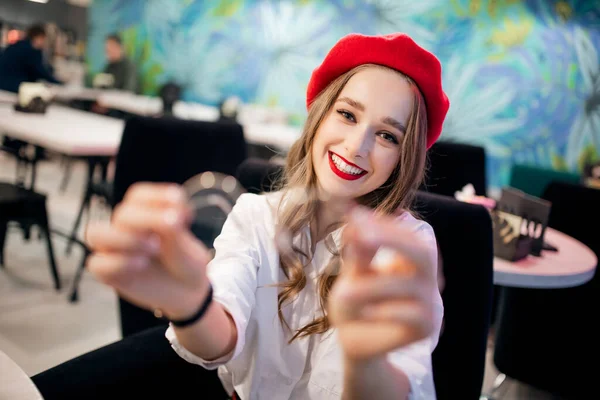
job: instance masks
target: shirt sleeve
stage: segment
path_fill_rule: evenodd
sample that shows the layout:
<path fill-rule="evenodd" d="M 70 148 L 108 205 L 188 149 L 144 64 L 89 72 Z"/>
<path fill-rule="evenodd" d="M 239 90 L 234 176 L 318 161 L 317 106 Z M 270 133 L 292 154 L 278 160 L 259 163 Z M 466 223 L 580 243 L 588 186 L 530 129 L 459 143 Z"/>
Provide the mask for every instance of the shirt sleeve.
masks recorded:
<path fill-rule="evenodd" d="M 254 228 L 256 219 L 255 214 L 265 212 L 258 207 L 257 202 L 260 196 L 252 194 L 243 194 L 238 200 L 223 226 L 221 233 L 214 241 L 215 257 L 207 267 L 207 273 L 213 287 L 213 300 L 220 303 L 231 316 L 237 329 L 237 341 L 233 352 L 219 359 L 208 361 L 197 356 L 185 349 L 178 341 L 172 326 L 169 326 L 165 335 L 173 348 L 182 358 L 189 362 L 200 365 L 206 369 L 214 369 L 236 358 L 244 348 L 246 331 L 255 302 L 255 293 L 257 286 L 257 271 L 260 264 L 259 249 L 259 242 Z"/>
<path fill-rule="evenodd" d="M 389 353 L 388 360 L 391 364 L 397 367 L 405 373 L 410 382 L 411 388 L 409 398 L 411 400 L 424 399 L 436 399 L 435 388 L 433 378 L 432 361 L 431 356 L 438 342 L 442 324 L 444 309 L 440 292 L 437 284 L 433 291 L 432 296 L 434 307 L 434 328 L 432 333 L 429 337 L 402 348 Z M 437 278 L 438 256 L 438 250 L 434 232 L 430 225 L 425 222 L 421 221 L 417 230 L 417 235 L 426 243 L 430 249 L 431 267 L 435 269 L 435 275 Z"/>

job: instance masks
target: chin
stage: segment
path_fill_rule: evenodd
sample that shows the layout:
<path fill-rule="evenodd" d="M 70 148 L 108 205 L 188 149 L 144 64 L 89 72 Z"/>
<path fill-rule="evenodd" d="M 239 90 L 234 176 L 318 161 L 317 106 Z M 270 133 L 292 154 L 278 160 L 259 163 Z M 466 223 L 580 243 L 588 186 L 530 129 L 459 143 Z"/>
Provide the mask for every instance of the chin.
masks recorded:
<path fill-rule="evenodd" d="M 358 191 L 356 187 L 353 188 L 348 186 L 354 186 L 353 183 L 345 183 L 337 182 L 335 178 L 333 179 L 328 179 L 320 180 L 320 190 L 324 197 L 331 199 L 337 199 L 341 201 L 346 200 L 352 200 L 363 195 L 362 191 Z"/>

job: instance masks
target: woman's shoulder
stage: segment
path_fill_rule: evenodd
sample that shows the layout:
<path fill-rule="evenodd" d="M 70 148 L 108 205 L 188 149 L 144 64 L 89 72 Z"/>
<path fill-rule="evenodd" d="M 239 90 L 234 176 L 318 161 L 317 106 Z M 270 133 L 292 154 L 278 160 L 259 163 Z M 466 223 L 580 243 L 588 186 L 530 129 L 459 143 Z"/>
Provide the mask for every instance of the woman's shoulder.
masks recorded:
<path fill-rule="evenodd" d="M 417 215 L 410 211 L 404 210 L 399 210 L 396 214 L 397 216 L 396 220 L 404 227 L 415 232 L 428 236 L 432 236 L 435 237 L 434 231 L 431 225 L 427 221 L 420 219 Z"/>
<path fill-rule="evenodd" d="M 278 192 L 273 192 L 257 194 L 251 193 L 244 193 L 240 195 L 236 202 L 235 206 L 238 210 L 242 210 L 246 211 L 272 208 L 274 204 L 276 206 L 282 197 L 282 191 L 276 191 Z"/>
<path fill-rule="evenodd" d="M 275 214 L 282 196 L 282 192 L 273 192 L 269 193 L 258 194 L 250 193 L 244 193 L 238 198 L 232 212 L 237 216 L 249 222 L 257 222 L 261 220 L 272 220 Z"/>

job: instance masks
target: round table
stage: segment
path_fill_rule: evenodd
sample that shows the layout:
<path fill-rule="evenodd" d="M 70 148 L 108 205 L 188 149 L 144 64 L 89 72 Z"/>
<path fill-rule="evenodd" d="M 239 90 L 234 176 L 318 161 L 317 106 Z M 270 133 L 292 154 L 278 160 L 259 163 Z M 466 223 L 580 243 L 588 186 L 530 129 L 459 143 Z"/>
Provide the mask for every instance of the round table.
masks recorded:
<path fill-rule="evenodd" d="M 43 400 L 43 398 L 38 390 L 32 381 L 24 371 L 9 357 L 0 350 L 0 399 L 21 400 Z"/>
<path fill-rule="evenodd" d="M 494 284 L 502 286 L 528 288 L 564 288 L 577 286 L 585 283 L 592 279 L 598 262 L 596 255 L 586 246 L 572 237 L 551 228 L 546 228 L 544 240 L 558 249 L 557 253 L 543 249 L 540 257 L 530 255 L 523 259 L 513 262 L 496 257 L 494 259 Z"/>

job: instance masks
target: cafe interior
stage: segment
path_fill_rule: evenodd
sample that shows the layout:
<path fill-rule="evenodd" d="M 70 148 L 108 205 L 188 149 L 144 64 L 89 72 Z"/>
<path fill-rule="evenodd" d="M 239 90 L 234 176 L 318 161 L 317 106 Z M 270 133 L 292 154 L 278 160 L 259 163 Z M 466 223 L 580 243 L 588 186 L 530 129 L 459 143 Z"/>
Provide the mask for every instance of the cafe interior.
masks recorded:
<path fill-rule="evenodd" d="M 88 226 L 111 223 L 120 204 L 140 182 L 168 183 L 185 189 L 194 212 L 188 227 L 212 257 L 219 257 L 213 246 L 238 199 L 248 193 L 267 196 L 279 190 L 289 152 L 302 136 L 307 119 L 306 92 L 311 75 L 332 46 L 346 34 L 380 35 L 403 31 L 441 61 L 443 89 L 451 103 L 438 140 L 427 151 L 423 181 L 415 188 L 410 210 L 433 228 L 438 249 L 438 283 L 444 308 L 442 329 L 430 359 L 437 399 L 596 399 L 600 348 L 595 320 L 600 311 L 600 289 L 597 271 L 600 240 L 600 3 L 596 1 L 393 0 L 1 0 L 0 5 L 0 391 L 0 399 L 104 398 L 132 393 L 144 398 L 179 397 L 184 387 L 196 392 L 196 398 L 211 398 L 195 380 L 201 368 L 178 357 L 163 334 L 170 323 L 148 307 L 141 307 L 87 268 L 96 251 L 87 240 Z M 274 390 L 253 398 L 287 398 Z M 261 224 L 258 212 L 246 217 Z"/>

